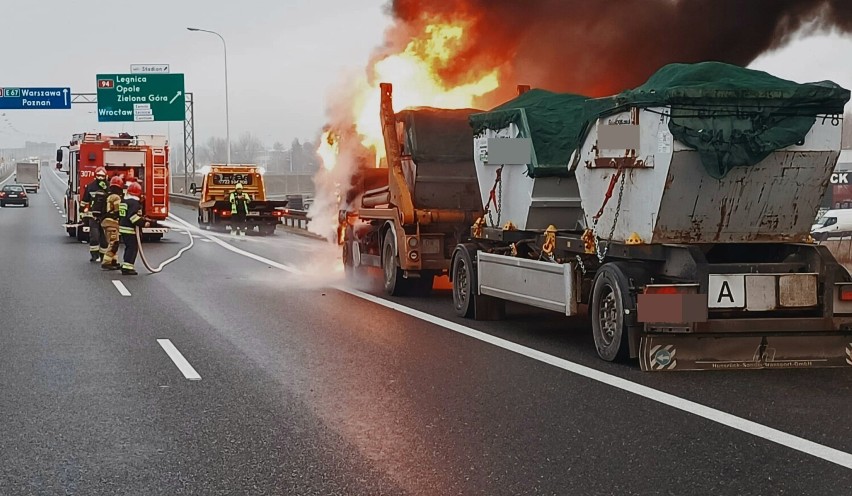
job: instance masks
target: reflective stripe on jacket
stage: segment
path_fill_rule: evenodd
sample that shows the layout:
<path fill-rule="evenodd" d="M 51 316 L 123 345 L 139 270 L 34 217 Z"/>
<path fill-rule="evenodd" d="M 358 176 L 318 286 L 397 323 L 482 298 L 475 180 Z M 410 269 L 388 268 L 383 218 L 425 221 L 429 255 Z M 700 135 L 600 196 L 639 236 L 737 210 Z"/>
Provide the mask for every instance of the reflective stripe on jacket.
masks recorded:
<path fill-rule="evenodd" d="M 247 214 L 248 212 L 248 203 L 252 200 L 247 193 L 242 193 L 238 194 L 235 192 L 231 192 L 229 198 L 231 205 L 231 212 L 235 215 L 238 211 L 238 204 L 242 206 L 243 212 Z"/>

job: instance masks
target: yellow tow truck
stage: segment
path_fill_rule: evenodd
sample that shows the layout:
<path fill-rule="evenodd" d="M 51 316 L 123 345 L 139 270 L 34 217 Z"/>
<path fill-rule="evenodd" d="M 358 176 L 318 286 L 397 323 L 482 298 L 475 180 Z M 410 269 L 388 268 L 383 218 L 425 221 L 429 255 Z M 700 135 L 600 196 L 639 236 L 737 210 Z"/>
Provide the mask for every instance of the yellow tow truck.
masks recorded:
<path fill-rule="evenodd" d="M 248 207 L 246 221 L 250 231 L 254 231 L 255 226 L 261 235 L 272 235 L 286 212 L 287 200 L 267 200 L 262 171 L 255 165 L 217 165 L 208 166 L 200 189 L 201 193 L 198 208 L 198 225 L 207 229 L 224 230 L 231 228 L 232 211 L 229 196 L 237 183 L 243 184 L 243 191 L 251 197 Z M 190 186 L 190 193 L 195 194 L 199 189 L 193 182 Z"/>

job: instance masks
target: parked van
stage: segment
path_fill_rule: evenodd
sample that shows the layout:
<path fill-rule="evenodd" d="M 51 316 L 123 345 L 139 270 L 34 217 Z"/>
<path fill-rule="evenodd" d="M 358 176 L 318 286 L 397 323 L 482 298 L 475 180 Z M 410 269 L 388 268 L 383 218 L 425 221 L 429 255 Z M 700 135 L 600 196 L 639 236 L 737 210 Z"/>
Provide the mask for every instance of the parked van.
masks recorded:
<path fill-rule="evenodd" d="M 832 209 L 824 213 L 812 227 L 812 236 L 817 240 L 823 240 L 833 236 L 838 236 L 842 233 L 852 233 L 852 209 Z"/>

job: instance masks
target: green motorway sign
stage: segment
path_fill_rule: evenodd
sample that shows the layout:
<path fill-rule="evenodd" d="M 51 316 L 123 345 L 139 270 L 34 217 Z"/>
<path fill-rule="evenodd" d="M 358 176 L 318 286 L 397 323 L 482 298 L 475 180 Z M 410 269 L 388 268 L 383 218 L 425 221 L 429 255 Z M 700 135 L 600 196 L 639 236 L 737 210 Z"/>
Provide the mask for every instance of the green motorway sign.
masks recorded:
<path fill-rule="evenodd" d="M 97 74 L 97 92 L 98 122 L 132 121 L 139 122 L 164 121 L 183 121 L 185 117 L 185 94 L 183 74 Z"/>

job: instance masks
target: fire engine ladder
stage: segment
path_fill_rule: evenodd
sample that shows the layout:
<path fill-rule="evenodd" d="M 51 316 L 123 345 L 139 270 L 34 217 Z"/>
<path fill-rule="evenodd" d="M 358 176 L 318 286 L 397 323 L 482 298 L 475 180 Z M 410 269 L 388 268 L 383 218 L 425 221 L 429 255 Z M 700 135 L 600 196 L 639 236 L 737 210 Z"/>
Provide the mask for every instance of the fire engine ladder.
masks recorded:
<path fill-rule="evenodd" d="M 167 167 L 165 150 L 161 148 L 155 148 L 153 151 L 153 176 L 152 180 L 153 190 L 153 201 L 152 206 L 156 208 L 159 207 L 167 207 L 166 203 L 167 189 Z"/>

